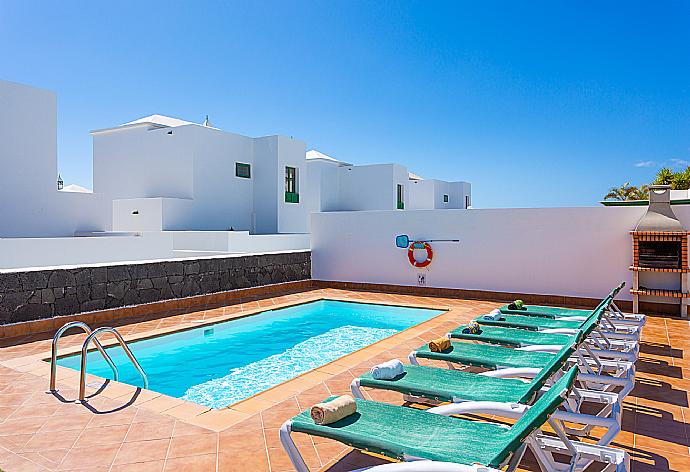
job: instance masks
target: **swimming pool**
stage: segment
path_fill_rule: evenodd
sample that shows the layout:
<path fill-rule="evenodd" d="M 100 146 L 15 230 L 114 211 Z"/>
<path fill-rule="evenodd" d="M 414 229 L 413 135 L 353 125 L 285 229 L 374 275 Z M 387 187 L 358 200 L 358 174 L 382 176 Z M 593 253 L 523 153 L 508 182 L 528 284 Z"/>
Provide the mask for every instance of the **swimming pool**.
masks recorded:
<path fill-rule="evenodd" d="M 215 408 L 223 408 L 336 359 L 443 313 L 439 310 L 325 300 L 319 300 L 303 304 L 259 313 L 255 315 L 129 343 L 131 349 L 148 375 L 150 390 Z M 112 347 L 107 349 L 118 368 L 121 382 L 141 386 L 141 379 L 120 347 Z M 113 373 L 97 351 L 87 354 L 89 373 L 111 379 Z M 79 370 L 79 353 L 58 360 L 59 365 Z"/>

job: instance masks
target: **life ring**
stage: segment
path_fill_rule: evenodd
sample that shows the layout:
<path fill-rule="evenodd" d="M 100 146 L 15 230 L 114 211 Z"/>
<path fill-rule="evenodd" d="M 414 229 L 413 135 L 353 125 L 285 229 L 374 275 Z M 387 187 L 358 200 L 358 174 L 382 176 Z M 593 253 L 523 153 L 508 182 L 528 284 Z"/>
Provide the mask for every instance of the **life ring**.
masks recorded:
<path fill-rule="evenodd" d="M 433 252 L 431 246 L 426 242 L 416 241 L 409 245 L 408 252 L 408 257 L 410 264 L 414 267 L 419 268 L 423 268 L 428 266 L 432 262 L 433 256 Z M 425 260 L 421 262 L 417 261 L 414 256 L 414 249 L 425 249 L 427 253 L 427 256 Z"/>

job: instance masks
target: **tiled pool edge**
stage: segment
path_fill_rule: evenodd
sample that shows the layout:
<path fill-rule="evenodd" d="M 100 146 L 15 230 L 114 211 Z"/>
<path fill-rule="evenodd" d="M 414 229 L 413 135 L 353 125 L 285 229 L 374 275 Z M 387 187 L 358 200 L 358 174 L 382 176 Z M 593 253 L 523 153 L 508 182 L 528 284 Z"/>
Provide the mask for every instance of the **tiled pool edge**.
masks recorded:
<path fill-rule="evenodd" d="M 11 324 L 0 325 L 0 339 L 26 336 L 53 332 L 65 323 L 78 320 L 88 323 L 123 322 L 135 321 L 138 317 L 160 318 L 170 316 L 170 311 L 181 310 L 189 310 L 223 306 L 233 302 L 238 303 L 244 298 L 270 297 L 283 293 L 301 293 L 312 290 L 334 289 L 378 293 L 397 294 L 432 298 L 443 297 L 458 299 L 505 302 L 520 298 L 526 300 L 530 303 L 577 308 L 593 308 L 599 303 L 600 299 L 593 298 L 462 289 L 425 287 L 331 281 L 310 279 L 298 281 L 281 283 L 162 301 L 125 307 Z M 643 312 L 663 316 L 677 312 L 677 306 L 654 303 L 655 311 L 645 305 Z M 631 311 L 631 300 L 617 300 L 617 305 L 624 311 Z"/>
<path fill-rule="evenodd" d="M 430 319 L 297 376 L 241 401 L 222 409 L 215 409 L 156 392 L 88 374 L 87 377 L 87 396 L 103 388 L 98 394 L 112 400 L 125 400 L 130 397 L 134 400 L 131 405 L 167 415 L 216 432 L 224 430 L 261 411 L 286 395 L 298 393 L 316 385 L 325 379 L 349 369 L 344 364 L 372 357 L 372 351 L 385 351 L 385 345 L 395 345 L 412 333 L 419 333 L 427 331 L 440 323 L 440 319 L 449 313 L 450 307 L 441 307 L 432 303 L 414 302 L 396 302 L 394 306 L 402 306 L 442 310 L 443 312 Z M 124 336 L 126 342 L 138 341 L 211 324 L 252 316 L 266 311 L 268 307 L 258 307 L 244 312 L 217 316 L 189 326 L 160 328 Z M 50 376 L 50 367 L 45 354 L 36 354 L 29 356 L 18 357 L 8 361 L 0 361 L 0 365 L 39 376 L 45 379 L 47 386 Z M 306 297 L 298 301 L 281 303 L 273 305 L 268 309 L 275 309 L 289 307 L 320 300 L 334 300 L 357 303 L 366 303 L 393 306 L 391 302 L 384 302 L 376 300 L 356 301 L 335 294 L 329 295 L 318 294 Z M 79 376 L 79 371 L 57 365 L 58 389 L 64 381 L 72 379 L 76 382 Z M 81 351 L 77 345 L 58 349 L 58 358 Z M 103 342 L 103 346 L 111 346 L 117 343 L 114 339 L 108 339 Z M 88 386 L 96 382 L 102 386 L 98 388 Z"/>

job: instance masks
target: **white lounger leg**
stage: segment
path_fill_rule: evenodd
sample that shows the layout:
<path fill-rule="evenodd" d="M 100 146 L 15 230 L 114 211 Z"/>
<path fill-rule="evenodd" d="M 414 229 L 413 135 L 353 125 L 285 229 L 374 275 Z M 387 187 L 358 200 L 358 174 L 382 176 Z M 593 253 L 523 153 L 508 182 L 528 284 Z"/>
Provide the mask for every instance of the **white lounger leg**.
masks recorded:
<path fill-rule="evenodd" d="M 586 434 L 595 427 L 606 427 L 606 432 L 598 442 L 597 445 L 608 445 L 620 431 L 622 416 L 620 403 L 615 395 L 596 392 L 580 391 L 578 392 L 582 398 L 607 405 L 596 415 L 557 410 L 552 416 L 556 420 L 584 425 L 586 426 L 580 429 L 569 427 L 568 432 L 581 435 Z M 448 416 L 466 414 L 499 415 L 506 418 L 519 419 L 530 407 L 522 404 L 485 401 L 466 401 L 462 402 L 452 403 L 430 408 L 426 412 Z"/>
<path fill-rule="evenodd" d="M 563 440 L 555 437 L 532 433 L 526 441 L 532 450 L 542 470 L 558 472 L 562 472 L 575 470 L 579 471 L 583 470 L 593 462 L 605 464 L 601 472 L 630 472 L 630 460 L 627 452 L 616 448 L 588 444 L 577 441 L 568 441 L 567 445 Z M 574 469 L 570 464 L 566 464 L 556 461 L 553 454 L 572 455 L 574 451 L 577 455 L 577 462 Z"/>
<path fill-rule="evenodd" d="M 362 394 L 359 378 L 355 378 L 351 383 L 350 388 L 352 393 L 355 398 L 360 399 L 364 399 L 363 392 Z"/>
<path fill-rule="evenodd" d="M 282 445 L 297 472 L 309 472 L 309 469 L 291 437 L 291 426 L 292 422 L 288 419 L 280 428 L 279 434 Z"/>

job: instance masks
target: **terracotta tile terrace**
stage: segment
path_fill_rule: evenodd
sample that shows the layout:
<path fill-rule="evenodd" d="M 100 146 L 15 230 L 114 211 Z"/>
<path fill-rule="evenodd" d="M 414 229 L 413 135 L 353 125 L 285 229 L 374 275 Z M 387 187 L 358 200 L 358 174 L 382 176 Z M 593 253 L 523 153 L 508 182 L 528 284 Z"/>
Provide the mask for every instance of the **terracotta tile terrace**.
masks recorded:
<path fill-rule="evenodd" d="M 49 365 L 50 333 L 0 339 L 0 468 L 6 472 L 57 470 L 64 471 L 263 471 L 281 472 L 293 470 L 278 438 L 278 428 L 287 419 L 329 395 L 349 394 L 350 381 L 377 363 L 394 358 L 405 360 L 411 350 L 461 324 L 501 305 L 497 302 L 331 289 L 315 289 L 282 294 L 272 297 L 245 299 L 223 307 L 204 310 L 178 309 L 156 319 L 131 318 L 114 323 L 127 341 L 251 314 L 267 309 L 323 298 L 447 309 L 444 314 L 222 410 L 214 410 L 157 393 L 94 377 L 88 379 L 90 400 L 86 406 L 73 402 L 77 398 L 78 372 L 63 368 L 58 368 L 58 395 L 48 392 Z M 690 411 L 688 394 L 690 384 L 690 329 L 686 320 L 650 316 L 644 329 L 634 391 L 624 400 L 623 428 L 612 445 L 629 451 L 633 471 L 690 471 Z M 379 458 L 354 451 L 333 441 L 296 435 L 296 441 L 311 470 L 345 471 L 384 462 Z M 80 347 L 85 336 L 78 334 L 63 337 L 59 353 L 73 352 Z M 402 404 L 401 394 L 367 390 L 370 399 Z M 522 470 L 539 470 L 528 451 L 521 464 Z"/>

